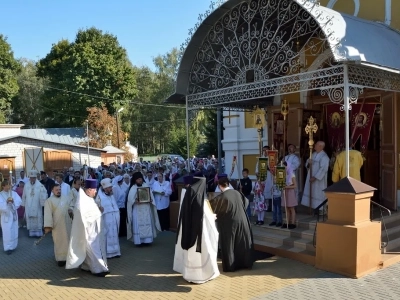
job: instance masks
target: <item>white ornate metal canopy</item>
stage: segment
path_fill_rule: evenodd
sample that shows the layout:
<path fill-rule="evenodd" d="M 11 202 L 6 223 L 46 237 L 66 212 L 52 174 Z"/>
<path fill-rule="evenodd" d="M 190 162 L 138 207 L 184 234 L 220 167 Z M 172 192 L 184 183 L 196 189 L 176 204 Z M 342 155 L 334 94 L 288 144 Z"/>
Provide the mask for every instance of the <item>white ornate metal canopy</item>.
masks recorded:
<path fill-rule="evenodd" d="M 362 43 L 354 34 L 362 35 L 364 31 L 379 31 L 390 49 L 400 45 L 400 34 L 383 25 L 343 15 L 330 9 L 319 6 L 318 1 L 306 0 L 220 0 L 211 4 L 209 11 L 199 17 L 199 22 L 190 32 L 190 36 L 182 47 L 182 54 L 177 80 L 176 93 L 166 102 L 187 103 L 189 111 L 213 107 L 227 108 L 235 110 L 249 109 L 257 105 L 265 107 L 272 104 L 273 96 L 313 90 L 319 90 L 328 95 L 333 102 L 343 101 L 344 88 L 347 83 L 352 101 L 356 101 L 360 93 L 365 87 L 393 91 L 400 91 L 400 69 L 389 54 L 386 58 L 374 45 Z M 328 53 L 322 61 L 314 62 L 313 67 L 306 70 L 304 66 L 305 56 L 313 60 L 317 57 L 321 58 L 321 53 Z M 369 63 L 368 67 L 356 63 Z M 388 37 L 395 42 L 386 42 Z M 356 40 L 356 44 L 351 43 L 351 39 Z"/>

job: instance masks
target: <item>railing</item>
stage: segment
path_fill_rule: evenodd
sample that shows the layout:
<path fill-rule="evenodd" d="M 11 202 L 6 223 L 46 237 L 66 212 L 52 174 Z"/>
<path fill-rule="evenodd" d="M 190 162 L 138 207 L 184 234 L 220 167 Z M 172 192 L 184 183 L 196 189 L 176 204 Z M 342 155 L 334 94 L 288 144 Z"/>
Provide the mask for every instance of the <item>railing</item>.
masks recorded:
<path fill-rule="evenodd" d="M 314 209 L 314 214 L 313 216 L 317 215 L 317 220 L 314 231 L 313 238 L 313 245 L 315 249 L 316 247 L 316 233 L 318 222 L 320 222 L 320 210 L 322 207 L 322 221 L 324 222 L 326 218 L 327 213 L 326 208 L 327 202 L 328 204 L 328 199 L 324 200 L 319 206 Z"/>
<path fill-rule="evenodd" d="M 385 207 L 371 200 L 371 221 L 374 219 L 373 214 L 373 209 L 372 209 L 374 205 L 380 208 L 380 215 L 384 230 L 385 230 L 386 240 L 381 242 L 381 249 L 385 249 L 388 246 L 389 242 L 389 238 L 388 233 L 385 222 L 382 210 L 385 210 L 388 214 L 388 216 L 391 216 L 391 211 Z M 328 199 L 327 199 L 322 203 L 318 206 L 318 207 L 314 209 L 314 216 L 317 215 L 317 220 L 316 225 L 314 230 L 313 241 L 313 245 L 315 249 L 316 247 L 316 234 L 317 226 L 320 221 L 320 216 L 319 212 L 321 208 L 323 208 L 322 221 L 324 222 L 326 217 L 326 213 L 325 206 L 327 205 Z"/>
<path fill-rule="evenodd" d="M 385 232 L 386 238 L 386 242 L 382 241 L 381 242 L 381 249 L 385 249 L 388 246 L 389 242 L 389 238 L 388 233 L 385 222 L 382 210 L 385 210 L 388 214 L 388 216 L 391 216 L 391 211 L 387 208 L 371 200 L 371 210 L 370 208 L 371 214 L 371 222 L 374 218 L 373 211 L 373 205 L 374 205 L 380 208 L 380 215 L 382 224 Z"/>

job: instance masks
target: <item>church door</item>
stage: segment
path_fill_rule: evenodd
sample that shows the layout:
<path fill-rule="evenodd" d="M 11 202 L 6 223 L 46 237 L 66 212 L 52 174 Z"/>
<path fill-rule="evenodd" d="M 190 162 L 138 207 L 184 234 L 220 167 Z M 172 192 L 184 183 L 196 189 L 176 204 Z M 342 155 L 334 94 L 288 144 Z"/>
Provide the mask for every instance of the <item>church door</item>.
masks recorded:
<path fill-rule="evenodd" d="M 398 163 L 397 159 L 396 128 L 396 118 L 397 106 L 394 93 L 390 93 L 382 97 L 381 121 L 382 123 L 381 146 L 381 204 L 392 210 L 397 210 L 397 172 L 396 168 Z"/>

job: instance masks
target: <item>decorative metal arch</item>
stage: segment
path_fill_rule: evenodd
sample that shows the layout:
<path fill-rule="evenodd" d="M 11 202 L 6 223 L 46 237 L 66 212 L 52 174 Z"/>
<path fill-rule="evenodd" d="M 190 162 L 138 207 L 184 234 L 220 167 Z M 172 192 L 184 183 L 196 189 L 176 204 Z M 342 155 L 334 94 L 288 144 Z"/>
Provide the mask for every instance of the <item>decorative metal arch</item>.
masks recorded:
<path fill-rule="evenodd" d="M 190 72 L 188 93 L 192 95 L 209 91 L 282 77 L 299 73 L 301 68 L 300 55 L 304 53 L 315 55 L 322 52 L 330 46 L 327 38 L 313 16 L 293 0 L 252 0 L 240 3 L 230 10 L 213 25 L 199 48 Z M 326 20 L 327 24 L 331 20 Z"/>
<path fill-rule="evenodd" d="M 180 88 L 180 93 L 184 93 L 189 110 L 207 109 L 212 107 L 233 110 L 247 110 L 257 106 L 265 107 L 272 104 L 273 96 L 313 90 L 318 90 L 332 96 L 331 102 L 337 102 L 338 91 L 344 88 L 346 81 L 350 86 L 348 91 L 357 101 L 357 95 L 366 87 L 395 91 L 399 91 L 400 75 L 363 66 L 352 65 L 347 54 L 342 47 L 340 37 L 344 32 L 335 32 L 335 22 L 342 22 L 325 8 L 319 7 L 319 1 L 307 0 L 218 0 L 213 2 L 206 13 L 199 16 L 199 23 L 189 32 L 190 36 L 181 48 L 181 53 L 187 50 L 196 52 L 188 70 L 187 59 L 181 76 L 188 79 L 186 92 Z M 322 53 L 326 53 L 318 69 L 305 70 L 302 61 L 303 56 L 319 57 Z M 197 30 L 201 31 L 202 40 L 191 41 Z M 223 10 L 214 15 L 215 11 L 223 6 Z M 184 81 L 184 78 L 178 78 L 178 82 Z"/>

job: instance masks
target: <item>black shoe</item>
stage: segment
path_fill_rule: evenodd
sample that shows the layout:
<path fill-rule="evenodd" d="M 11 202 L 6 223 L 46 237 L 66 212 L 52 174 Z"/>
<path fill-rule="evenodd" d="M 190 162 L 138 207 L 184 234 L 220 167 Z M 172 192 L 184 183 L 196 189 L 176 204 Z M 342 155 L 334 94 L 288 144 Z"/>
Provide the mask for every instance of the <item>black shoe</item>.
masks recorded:
<path fill-rule="evenodd" d="M 277 223 L 276 222 L 272 222 L 268 225 L 271 226 L 276 226 Z"/>
<path fill-rule="evenodd" d="M 291 229 L 295 229 L 297 226 L 294 224 L 289 224 L 289 227 L 287 228 Z"/>
<path fill-rule="evenodd" d="M 282 223 L 278 223 L 277 222 L 276 227 L 282 227 Z"/>
<path fill-rule="evenodd" d="M 92 274 L 95 276 L 100 277 L 104 277 L 110 273 L 109 271 L 107 272 L 103 272 Z"/>
<path fill-rule="evenodd" d="M 264 221 L 260 221 L 259 224 L 260 225 L 264 225 Z"/>
<path fill-rule="evenodd" d="M 57 264 L 59 267 L 64 267 L 66 265 L 66 261 L 58 261 Z"/>
<path fill-rule="evenodd" d="M 13 251 L 11 250 L 7 250 L 6 253 L 7 255 L 11 255 Z"/>
<path fill-rule="evenodd" d="M 287 224 L 285 223 L 280 227 L 283 228 L 287 228 Z"/>
<path fill-rule="evenodd" d="M 256 221 L 258 222 L 255 222 L 255 225 L 260 225 L 260 221 Z"/>

